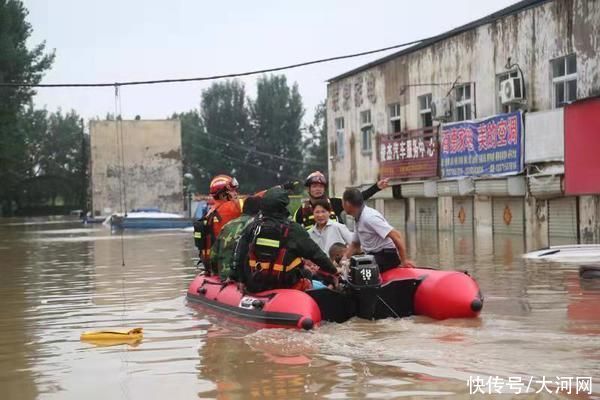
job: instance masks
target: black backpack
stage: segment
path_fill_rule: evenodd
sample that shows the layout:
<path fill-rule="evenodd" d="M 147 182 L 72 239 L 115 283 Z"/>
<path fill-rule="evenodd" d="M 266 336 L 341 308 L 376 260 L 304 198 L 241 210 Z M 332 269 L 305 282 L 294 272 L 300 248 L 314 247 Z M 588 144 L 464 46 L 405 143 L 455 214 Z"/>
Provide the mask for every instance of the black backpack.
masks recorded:
<path fill-rule="evenodd" d="M 255 223 L 252 239 L 249 248 L 248 255 L 251 278 L 255 285 L 264 286 L 271 286 L 279 284 L 291 284 L 296 278 L 287 272 L 297 265 L 289 268 L 283 264 L 287 250 L 287 241 L 290 228 L 290 221 L 283 222 L 264 217 Z"/>
<path fill-rule="evenodd" d="M 214 232 L 213 225 L 215 220 L 220 222 L 221 218 L 218 212 L 218 207 L 211 211 L 207 212 L 205 216 L 194 222 L 193 226 L 194 228 L 194 238 L 195 246 L 199 249 L 202 262 L 207 266 L 210 258 L 210 250 L 216 239 Z"/>

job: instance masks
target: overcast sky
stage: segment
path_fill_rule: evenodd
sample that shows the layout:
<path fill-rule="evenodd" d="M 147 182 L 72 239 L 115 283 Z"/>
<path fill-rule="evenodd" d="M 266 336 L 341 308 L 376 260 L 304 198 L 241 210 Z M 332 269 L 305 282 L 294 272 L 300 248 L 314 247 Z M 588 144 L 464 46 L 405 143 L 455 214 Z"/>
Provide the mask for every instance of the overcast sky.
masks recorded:
<path fill-rule="evenodd" d="M 246 71 L 380 48 L 438 34 L 491 13 L 516 2 L 512 0 L 427 0 L 365 1 L 343 0 L 254 1 L 146 0 L 24 0 L 33 29 L 30 45 L 46 40 L 48 49 L 56 49 L 56 59 L 53 67 L 43 79 L 43 83 L 106 82 L 204 76 Z M 180 112 L 199 107 L 201 90 L 209 86 L 211 82 L 200 82 L 122 88 L 122 110 L 125 118 L 132 118 L 138 114 L 145 119 L 164 118 L 174 112 Z M 107 112 L 114 112 L 114 89 L 108 88 L 40 88 L 35 99 L 35 106 L 66 110 L 74 109 L 85 118 L 104 117 Z M 385 55 L 381 54 L 289 70 L 285 72 L 290 82 L 297 82 L 307 110 L 306 122 L 311 120 L 314 108 L 326 95 L 325 80 Z M 249 95 L 254 96 L 256 77 L 243 78 Z"/>

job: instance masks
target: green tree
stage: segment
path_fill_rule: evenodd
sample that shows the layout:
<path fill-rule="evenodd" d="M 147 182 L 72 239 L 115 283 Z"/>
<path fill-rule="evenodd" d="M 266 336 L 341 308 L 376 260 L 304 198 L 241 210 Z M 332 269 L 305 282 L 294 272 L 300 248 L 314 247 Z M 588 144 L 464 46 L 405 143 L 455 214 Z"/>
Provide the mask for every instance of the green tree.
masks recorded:
<path fill-rule="evenodd" d="M 22 163 L 22 171 L 23 177 L 17 185 L 17 205 L 32 207 L 48 204 L 54 206 L 58 197 L 66 204 L 85 208 L 87 200 L 88 165 L 89 157 L 89 136 L 83 133 L 83 121 L 75 111 L 64 114 L 60 110 L 55 113 L 49 113 L 45 110 L 36 110 L 31 106 L 20 113 L 17 123 L 19 136 L 23 138 L 25 157 Z"/>
<path fill-rule="evenodd" d="M 182 144 L 182 161 L 184 173 L 190 172 L 194 177 L 194 183 L 197 190 L 202 192 L 207 185 L 208 173 L 204 170 L 207 166 L 206 160 L 200 158 L 202 154 L 198 155 L 197 152 L 203 152 L 202 147 L 206 146 L 208 140 L 201 116 L 199 110 L 193 110 L 186 112 L 173 114 L 170 119 L 177 119 L 181 121 Z"/>
<path fill-rule="evenodd" d="M 89 155 L 89 136 L 84 134 L 83 120 L 74 110 L 64 114 L 61 110 L 54 113 L 49 113 L 45 110 L 35 110 L 30 107 L 21 113 L 18 121 L 19 133 L 24 139 L 26 156 L 23 165 L 24 178 L 19 184 L 21 202 L 31 207 L 38 206 L 45 203 L 54 206 L 58 197 L 66 204 L 86 209 L 87 197 L 88 167 Z"/>
<path fill-rule="evenodd" d="M 327 128 L 327 113 L 326 102 L 324 101 L 316 105 L 313 123 L 308 127 L 308 136 L 304 139 L 305 159 L 306 163 L 303 176 L 306 176 L 315 170 L 319 170 L 327 175 L 328 169 L 328 165 Z"/>
<path fill-rule="evenodd" d="M 215 83 L 202 93 L 201 112 L 205 135 L 200 135 L 200 139 L 195 141 L 194 152 L 198 165 L 201 170 L 202 185 L 199 189 L 207 188 L 211 178 L 218 174 L 227 174 L 236 176 L 241 186 L 241 191 L 252 191 L 256 189 L 255 179 L 260 170 L 253 166 L 249 161 L 246 149 L 251 145 L 254 139 L 250 123 L 248 108 L 244 84 L 239 81 L 234 80 Z"/>
<path fill-rule="evenodd" d="M 44 72 L 50 68 L 54 59 L 54 53 L 46 54 L 44 42 L 28 50 L 27 41 L 33 29 L 26 19 L 28 13 L 20 0 L 0 0 L 0 83 L 24 83 L 35 84 L 40 82 Z M 19 184 L 24 177 L 25 141 L 18 127 L 18 115 L 36 92 L 30 87 L 21 86 L 19 87 L 0 87 L 0 181 L 2 185 L 0 192 L 0 206 L 8 213 L 12 213 L 12 202 L 17 201 L 20 195 L 18 188 Z"/>
<path fill-rule="evenodd" d="M 256 177 L 259 187 L 269 187 L 284 181 L 297 178 L 303 166 L 302 159 L 302 142 L 301 127 L 304 110 L 301 97 L 296 83 L 290 88 L 284 75 L 272 75 L 259 78 L 257 84 L 257 99 L 251 103 L 251 109 L 254 132 L 254 140 L 252 149 L 265 153 L 270 153 L 277 157 L 266 157 L 258 153 L 253 153 L 252 156 L 256 164 L 261 166 L 264 172 Z"/>
<path fill-rule="evenodd" d="M 258 97 L 254 102 L 246 98 L 244 85 L 236 80 L 215 83 L 203 92 L 200 112 L 195 110 L 171 116 L 181 120 L 184 171 L 194 174 L 197 191 L 206 193 L 211 179 L 218 174 L 227 174 L 235 176 L 240 183 L 242 193 L 251 193 L 297 177 L 302 173 L 302 140 L 300 129 L 303 112 L 302 102 L 297 86 L 289 87 L 284 76 L 261 77 L 258 86 Z"/>

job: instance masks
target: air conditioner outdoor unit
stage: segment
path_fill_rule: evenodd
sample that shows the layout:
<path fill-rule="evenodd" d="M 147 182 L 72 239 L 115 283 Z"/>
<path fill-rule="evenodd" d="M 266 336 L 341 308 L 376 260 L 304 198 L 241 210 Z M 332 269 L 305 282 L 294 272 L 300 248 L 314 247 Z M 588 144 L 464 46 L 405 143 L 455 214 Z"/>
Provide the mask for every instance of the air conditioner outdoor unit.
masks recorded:
<path fill-rule="evenodd" d="M 432 119 L 437 120 L 443 120 L 451 117 L 451 103 L 449 97 L 440 98 L 433 101 L 431 105 L 431 109 Z"/>
<path fill-rule="evenodd" d="M 523 86 L 523 80 L 519 77 L 512 77 L 502 81 L 500 83 L 499 97 L 500 96 L 502 105 L 523 101 L 524 97 Z"/>

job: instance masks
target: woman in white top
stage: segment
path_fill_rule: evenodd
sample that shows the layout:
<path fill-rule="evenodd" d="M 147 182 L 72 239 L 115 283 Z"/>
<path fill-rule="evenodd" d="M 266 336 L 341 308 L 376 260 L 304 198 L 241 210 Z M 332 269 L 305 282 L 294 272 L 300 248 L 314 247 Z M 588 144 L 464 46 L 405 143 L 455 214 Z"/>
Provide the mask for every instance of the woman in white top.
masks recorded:
<path fill-rule="evenodd" d="M 346 226 L 330 218 L 332 207 L 328 200 L 324 199 L 319 199 L 312 204 L 313 215 L 315 220 L 315 224 L 309 231 L 310 236 L 327 255 L 332 245 L 336 243 L 340 243 L 348 245 L 352 242 L 352 234 Z"/>

